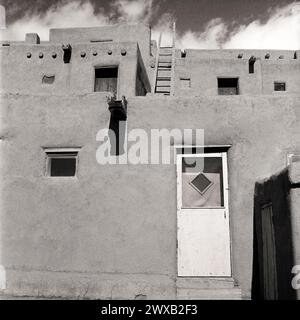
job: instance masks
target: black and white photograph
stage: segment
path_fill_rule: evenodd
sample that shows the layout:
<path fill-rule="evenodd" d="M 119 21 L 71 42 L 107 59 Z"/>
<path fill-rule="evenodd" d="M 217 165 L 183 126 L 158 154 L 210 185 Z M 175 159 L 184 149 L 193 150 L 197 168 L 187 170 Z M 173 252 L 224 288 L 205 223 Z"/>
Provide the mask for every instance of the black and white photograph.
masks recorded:
<path fill-rule="evenodd" d="M 99 302 L 96 320 L 109 316 L 134 318 L 140 315 L 153 319 L 158 315 L 200 317 L 198 301 L 223 300 L 257 301 L 274 300 L 300 300 L 300 0 L 85 0 L 0 0 L 0 301 L 16 300 L 93 300 Z"/>

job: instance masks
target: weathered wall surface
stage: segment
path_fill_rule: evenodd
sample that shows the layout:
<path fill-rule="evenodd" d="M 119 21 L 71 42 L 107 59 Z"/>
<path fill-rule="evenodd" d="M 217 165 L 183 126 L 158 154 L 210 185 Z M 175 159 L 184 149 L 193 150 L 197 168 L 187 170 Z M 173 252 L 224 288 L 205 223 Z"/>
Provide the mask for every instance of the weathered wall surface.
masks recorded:
<path fill-rule="evenodd" d="M 96 27 L 92 28 L 69 28 L 51 29 L 49 38 L 50 42 L 56 43 L 60 43 L 64 42 L 69 43 L 88 42 L 95 41 L 112 40 L 115 42 L 138 42 L 141 51 L 142 57 L 148 70 L 151 53 L 151 31 L 150 26 L 143 24 L 116 24 L 118 25 Z"/>
<path fill-rule="evenodd" d="M 300 171 L 300 162 L 292 163 L 288 168 L 266 180 L 257 183 L 255 188 L 254 207 L 255 222 L 254 229 L 256 236 L 254 244 L 255 248 L 254 251 L 255 267 L 253 273 L 253 288 L 252 292 L 253 298 L 260 299 L 264 299 L 264 268 L 269 267 L 263 265 L 263 237 L 262 233 L 266 232 L 262 223 L 262 207 L 268 205 L 272 205 L 272 220 L 274 229 L 274 233 L 276 264 L 272 267 L 276 270 L 278 299 L 299 299 L 300 291 L 292 288 L 292 278 L 296 275 L 291 272 L 293 267 L 300 264 L 300 247 L 299 228 L 300 222 L 299 209 L 300 191 L 299 193 Z"/>
<path fill-rule="evenodd" d="M 267 274 L 266 270 L 274 270 L 277 286 L 277 295 L 278 299 L 294 299 L 296 294 L 291 285 L 293 274 L 290 272 L 295 264 L 293 252 L 294 245 L 297 246 L 297 243 L 293 243 L 291 211 L 290 207 L 293 200 L 290 196 L 291 185 L 289 178 L 288 170 L 287 169 L 278 174 L 273 176 L 267 180 L 256 184 L 255 188 L 254 205 L 254 230 L 255 234 L 254 249 L 254 256 L 256 268 L 253 272 L 253 284 L 252 297 L 255 299 L 266 299 L 264 293 L 267 289 L 263 287 L 268 280 L 263 278 Z M 267 237 L 266 225 L 264 225 L 262 215 L 268 213 L 263 213 L 262 208 L 267 205 L 271 206 L 272 210 L 272 220 L 274 233 L 275 261 L 274 265 L 270 266 L 265 265 L 266 253 L 263 252 L 263 246 L 267 246 L 263 239 Z"/>
<path fill-rule="evenodd" d="M 2 66 L 1 70 L 2 84 L 1 88 L 2 92 L 7 92 L 23 94 L 78 94 L 91 93 L 94 91 L 95 73 L 95 67 L 108 66 L 119 66 L 118 83 L 118 96 L 135 96 L 135 86 L 137 74 L 137 64 L 140 59 L 138 46 L 136 43 L 124 42 L 116 43 L 112 42 L 110 43 L 91 43 L 74 44 L 72 47 L 72 53 L 71 62 L 66 64 L 63 61 L 63 51 L 60 44 L 34 45 L 20 44 L 1 48 Z M 44 75 L 55 75 L 55 80 L 53 84 L 42 84 L 42 79 Z M 148 91 L 150 91 L 149 81 L 142 65 L 141 67 L 144 73 L 144 80 Z M 121 54 L 122 49 L 126 50 L 126 55 Z M 57 54 L 56 58 L 51 57 L 53 53 Z M 84 57 L 80 56 L 83 51 L 86 55 Z M 27 53 L 31 54 L 30 58 L 27 57 Z M 42 59 L 38 56 L 43 53 Z M 98 55 L 93 55 L 95 51 Z M 108 54 L 109 49 L 112 53 Z"/>
<path fill-rule="evenodd" d="M 239 94 L 245 95 L 254 94 L 283 94 L 298 93 L 300 86 L 300 65 L 299 54 L 296 53 L 297 59 L 294 58 L 295 51 L 277 51 L 237 50 L 186 50 L 186 58 L 181 58 L 180 53 L 176 51 L 176 56 L 175 95 L 186 96 L 216 95 L 218 91 L 217 77 L 239 78 Z M 286 92 L 274 92 L 274 81 L 281 81 L 286 82 Z M 254 66 L 254 73 L 250 74 L 248 62 L 251 56 L 257 57 Z M 182 87 L 181 78 L 185 79 L 190 77 L 190 88 L 187 89 Z M 270 59 L 265 59 L 266 53 L 270 53 Z M 238 54 L 242 54 L 242 58 L 238 58 Z"/>
<path fill-rule="evenodd" d="M 150 298 L 175 298 L 176 260 L 176 171 L 174 165 L 99 165 L 96 161 L 96 151 L 100 143 L 95 140 L 99 129 L 108 128 L 109 114 L 104 93 L 68 96 L 59 95 L 43 96 L 7 94 L 3 96 L 3 119 L 1 152 L 3 160 L 1 178 L 4 183 L 1 240 L 3 249 L 1 260 L 8 273 L 7 292 L 18 294 L 30 294 L 97 297 L 114 297 L 133 298 L 141 293 Z M 228 153 L 233 271 L 233 276 L 241 287 L 245 296 L 250 297 L 252 269 L 253 196 L 255 182 L 286 166 L 286 155 L 291 150 L 300 150 L 299 113 L 300 97 L 248 96 L 221 97 L 193 98 L 148 97 L 128 97 L 128 129 L 142 128 L 148 131 L 153 128 L 205 129 L 205 144 L 233 144 Z M 80 147 L 78 179 L 45 177 L 45 155 L 42 147 Z"/>

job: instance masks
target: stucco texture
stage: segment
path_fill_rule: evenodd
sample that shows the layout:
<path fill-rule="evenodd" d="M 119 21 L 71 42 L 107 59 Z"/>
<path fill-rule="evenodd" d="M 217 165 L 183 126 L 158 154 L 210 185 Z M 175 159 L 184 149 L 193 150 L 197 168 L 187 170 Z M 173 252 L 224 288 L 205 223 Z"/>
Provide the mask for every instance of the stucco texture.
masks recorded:
<path fill-rule="evenodd" d="M 110 114 L 104 93 L 78 95 L 38 95 L 6 94 L 2 96 L 2 115 L 3 119 L 1 148 L 2 160 L 1 180 L 4 187 L 2 191 L 1 232 L 2 253 L 1 260 L 7 271 L 7 292 L 12 294 L 70 296 L 79 296 L 108 298 L 115 297 L 132 298 L 143 293 L 149 298 L 175 298 L 176 262 L 176 170 L 174 165 L 99 165 L 96 160 L 96 151 L 100 144 L 95 138 L 99 129 L 108 128 Z M 286 156 L 289 150 L 300 150 L 299 113 L 300 96 L 269 96 L 202 97 L 194 98 L 159 97 L 128 97 L 128 130 L 141 127 L 147 131 L 154 128 L 204 129 L 206 145 L 232 145 L 228 152 L 230 199 L 230 217 L 232 248 L 233 277 L 241 288 L 244 297 L 250 297 L 252 269 L 253 223 L 253 199 L 255 182 L 281 170 L 286 164 Z M 78 173 L 77 178 L 51 178 L 45 176 L 45 153 L 42 147 L 80 147 Z"/>

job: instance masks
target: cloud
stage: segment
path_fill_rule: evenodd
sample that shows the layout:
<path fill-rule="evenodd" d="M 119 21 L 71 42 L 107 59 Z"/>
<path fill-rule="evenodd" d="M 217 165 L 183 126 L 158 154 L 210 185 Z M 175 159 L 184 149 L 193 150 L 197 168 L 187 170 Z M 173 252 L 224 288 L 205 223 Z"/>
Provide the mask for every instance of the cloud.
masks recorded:
<path fill-rule="evenodd" d="M 117 12 L 119 16 L 119 21 L 134 22 L 143 22 L 148 23 L 155 9 L 153 5 L 153 1 L 151 0 L 116 0 L 116 1 L 112 3 L 111 7 L 118 11 Z"/>
<path fill-rule="evenodd" d="M 51 6 L 45 14 L 27 14 L 22 18 L 8 26 L 7 30 L 3 32 L 1 38 L 4 40 L 24 40 L 25 36 L 25 33 L 38 33 L 42 40 L 49 40 L 49 29 L 53 28 L 82 27 L 91 27 L 112 24 L 118 22 L 143 22 L 148 23 L 152 14 L 156 11 L 156 7 L 153 6 L 152 0 L 135 0 L 131 1 L 127 0 L 115 0 L 111 5 L 108 14 L 101 10 L 96 14 L 93 6 L 90 1 L 82 2 L 78 0 L 75 0 L 68 3 L 63 3 Z"/>
<path fill-rule="evenodd" d="M 206 49 L 216 49 L 220 48 L 227 49 L 232 49 L 236 48 L 243 49 L 289 49 L 293 50 L 300 49 L 300 2 L 295 2 L 291 4 L 274 10 L 270 12 L 270 17 L 264 24 L 256 20 L 247 25 L 240 25 L 238 29 L 228 32 L 228 26 L 220 19 L 214 19 L 208 24 L 203 32 L 196 32 L 188 31 L 178 37 L 177 45 L 181 48 Z"/>
<path fill-rule="evenodd" d="M 105 16 L 101 10 L 99 14 L 95 14 L 94 8 L 90 2 L 82 3 L 78 1 L 71 1 L 73 2 L 58 6 L 53 6 L 43 15 L 26 15 L 9 26 L 2 36 L 3 40 L 5 38 L 11 40 L 24 40 L 25 33 L 38 33 L 42 40 L 48 40 L 49 36 L 49 29 L 52 28 L 75 27 L 80 27 L 106 25 L 110 23 L 109 17 Z"/>
<path fill-rule="evenodd" d="M 280 9 L 275 10 L 268 21 L 264 24 L 262 24 L 258 21 L 254 21 L 246 26 L 241 26 L 235 33 L 231 34 L 230 39 L 224 44 L 223 48 L 243 48 L 248 49 L 252 48 L 267 49 L 267 48 L 274 49 L 300 49 L 300 2 L 291 4 Z"/>
<path fill-rule="evenodd" d="M 300 3 L 298 1 L 280 8 L 273 9 L 270 13 L 270 18 L 263 23 L 257 19 L 248 24 L 241 25 L 233 30 L 220 18 L 213 19 L 208 23 L 203 31 L 196 32 L 189 30 L 183 33 L 177 32 L 177 48 L 211 49 L 226 48 L 255 49 L 300 49 Z M 24 40 L 25 33 L 36 32 L 39 34 L 42 40 L 48 40 L 49 32 L 49 28 L 78 27 L 88 27 L 112 24 L 118 22 L 127 22 L 131 23 L 138 22 L 150 23 L 153 17 L 157 14 L 160 5 L 154 5 L 154 0 L 116 0 L 112 1 L 107 12 L 100 8 L 96 13 L 93 6 L 90 1 L 74 0 L 70 2 L 61 2 L 61 5 L 52 6 L 43 14 L 32 13 L 26 14 L 20 19 L 8 26 L 8 29 L 2 34 L 2 39 L 7 40 Z M 152 26 L 152 34 L 154 39 L 158 39 L 160 32 L 163 32 L 162 45 L 171 45 L 172 41 L 172 22 L 177 19 L 173 14 L 166 12 L 161 16 L 156 25 Z"/>
<path fill-rule="evenodd" d="M 205 30 L 201 33 L 197 33 L 190 31 L 185 32 L 183 35 L 178 38 L 177 43 L 178 47 L 183 48 L 206 49 L 213 49 L 220 48 L 222 40 L 225 38 L 228 28 L 222 21 L 219 17 L 210 21 L 206 26 Z"/>

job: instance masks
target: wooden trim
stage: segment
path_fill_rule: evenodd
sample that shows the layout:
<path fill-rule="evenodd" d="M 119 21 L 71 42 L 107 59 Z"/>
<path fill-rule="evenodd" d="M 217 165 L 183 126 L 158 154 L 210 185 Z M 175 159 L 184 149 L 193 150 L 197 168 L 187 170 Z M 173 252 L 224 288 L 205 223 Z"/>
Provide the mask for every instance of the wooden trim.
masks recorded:
<path fill-rule="evenodd" d="M 157 74 L 158 70 L 159 58 L 160 47 L 161 43 L 162 33 L 161 34 L 160 32 L 159 37 L 157 48 L 155 64 L 155 68 L 153 77 L 153 81 L 152 86 L 151 93 L 155 93 L 156 83 Z"/>

